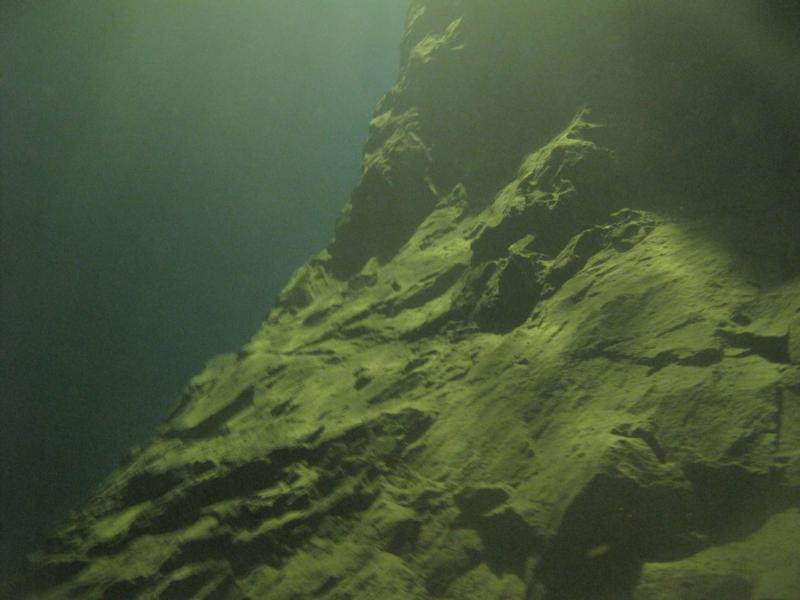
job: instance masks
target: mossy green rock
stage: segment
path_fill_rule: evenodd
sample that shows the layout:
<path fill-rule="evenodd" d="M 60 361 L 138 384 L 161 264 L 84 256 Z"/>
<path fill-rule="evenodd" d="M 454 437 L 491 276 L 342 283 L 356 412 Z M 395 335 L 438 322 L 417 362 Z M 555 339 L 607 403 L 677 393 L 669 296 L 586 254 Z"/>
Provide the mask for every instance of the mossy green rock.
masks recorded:
<path fill-rule="evenodd" d="M 724 149 L 715 141 L 724 124 L 715 112 L 704 135 L 680 110 L 632 110 L 631 99 L 651 82 L 673 101 L 704 111 L 730 109 L 727 88 L 698 95 L 694 86 L 729 69 L 667 40 L 665 54 L 683 60 L 684 79 L 662 81 L 636 61 L 618 62 L 627 39 L 652 49 L 651 29 L 672 13 L 662 7 L 639 11 L 633 3 L 438 1 L 413 1 L 404 40 L 401 79 L 382 101 L 370 126 L 363 176 L 337 227 L 336 241 L 297 272 L 256 335 L 236 354 L 217 358 L 192 379 L 161 427 L 31 559 L 30 572 L 6 586 L 12 598 L 391 599 L 648 600 L 797 598 L 800 587 L 800 324 L 800 277 L 786 259 L 796 235 L 768 218 L 753 219 L 749 208 L 771 206 L 781 216 L 797 207 L 778 193 L 784 172 L 758 160 L 749 174 L 770 182 L 747 208 L 731 204 L 737 182 L 758 188 L 736 169 L 753 150 L 743 139 L 729 137 Z M 626 24 L 598 52 L 574 54 L 578 33 L 598 44 L 609 23 Z M 669 142 L 704 148 L 702 165 Z M 735 1 L 725 10 L 741 16 L 748 3 Z M 638 82 L 634 90 L 616 87 L 626 76 Z M 773 152 L 767 131 L 758 143 Z"/>
<path fill-rule="evenodd" d="M 788 334 L 789 350 L 789 355 L 792 363 L 796 365 L 800 365 L 800 314 L 795 316 L 790 325 Z"/>

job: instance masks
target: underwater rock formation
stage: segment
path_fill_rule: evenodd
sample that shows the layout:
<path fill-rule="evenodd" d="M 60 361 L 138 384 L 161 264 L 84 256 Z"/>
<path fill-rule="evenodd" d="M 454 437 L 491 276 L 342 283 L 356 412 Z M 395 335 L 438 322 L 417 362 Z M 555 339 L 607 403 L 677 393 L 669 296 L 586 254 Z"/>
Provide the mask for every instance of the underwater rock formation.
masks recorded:
<path fill-rule="evenodd" d="M 762 4 L 736 0 L 717 15 L 710 3 L 534 1 L 414 0 L 409 12 L 400 81 L 382 100 L 370 125 L 362 177 L 337 226 L 335 241 L 294 275 L 258 333 L 236 354 L 215 358 L 188 385 L 155 437 L 134 452 L 31 561 L 30 572 L 6 586 L 10 597 L 54 598 L 361 599 L 774 599 L 800 598 L 800 282 L 797 265 L 798 116 L 781 103 L 796 83 L 758 80 L 750 54 L 726 55 L 725 38 Z"/>

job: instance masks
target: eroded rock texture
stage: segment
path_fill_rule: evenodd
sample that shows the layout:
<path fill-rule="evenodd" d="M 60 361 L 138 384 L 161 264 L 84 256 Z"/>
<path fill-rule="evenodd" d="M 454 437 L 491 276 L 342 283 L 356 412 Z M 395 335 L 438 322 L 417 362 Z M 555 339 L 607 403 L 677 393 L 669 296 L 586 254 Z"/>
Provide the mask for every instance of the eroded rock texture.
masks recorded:
<path fill-rule="evenodd" d="M 417 0 L 410 7 L 400 80 L 378 106 L 365 150 L 363 175 L 337 227 L 335 242 L 296 273 L 258 333 L 238 354 L 216 358 L 190 382 L 163 425 L 33 557 L 30 573 L 8 587 L 10 596 L 39 598 L 404 599 L 637 600 L 796 600 L 800 594 L 800 284 L 797 267 L 798 99 L 794 37 L 779 35 L 793 14 L 774 3 Z"/>

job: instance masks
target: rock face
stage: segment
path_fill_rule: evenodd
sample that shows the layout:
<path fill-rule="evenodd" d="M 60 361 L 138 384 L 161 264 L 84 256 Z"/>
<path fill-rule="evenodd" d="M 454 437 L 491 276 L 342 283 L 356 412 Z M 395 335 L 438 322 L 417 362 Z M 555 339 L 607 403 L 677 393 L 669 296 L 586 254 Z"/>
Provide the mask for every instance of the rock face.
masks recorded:
<path fill-rule="evenodd" d="M 337 226 L 335 242 L 296 273 L 258 333 L 238 354 L 216 358 L 187 387 L 154 439 L 132 453 L 80 512 L 51 536 L 25 576 L 7 585 L 8 596 L 37 598 L 406 599 L 635 600 L 800 599 L 800 279 L 796 262 L 799 122 L 786 103 L 797 101 L 797 83 L 780 75 L 800 66 L 777 32 L 755 51 L 749 41 L 792 15 L 767 2 L 712 3 L 555 1 L 418 0 L 410 7 L 400 80 L 378 106 L 365 150 L 363 175 Z M 751 36 L 728 55 L 729 33 Z"/>

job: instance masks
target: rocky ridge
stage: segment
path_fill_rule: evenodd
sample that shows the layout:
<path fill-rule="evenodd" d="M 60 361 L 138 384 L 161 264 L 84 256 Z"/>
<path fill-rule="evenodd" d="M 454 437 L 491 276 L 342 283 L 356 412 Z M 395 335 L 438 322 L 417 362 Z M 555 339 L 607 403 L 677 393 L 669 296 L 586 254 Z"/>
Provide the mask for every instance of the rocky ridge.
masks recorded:
<path fill-rule="evenodd" d="M 796 208 L 794 163 L 752 158 L 753 142 L 772 158 L 798 139 L 769 122 L 755 136 L 731 129 L 715 96 L 693 106 L 712 119 L 696 132 L 697 115 L 668 117 L 663 102 L 645 111 L 631 100 L 644 87 L 670 88 L 676 80 L 639 72 L 635 57 L 624 63 L 615 51 L 649 39 L 647 24 L 665 16 L 660 2 L 649 13 L 618 3 L 510 2 L 501 10 L 485 0 L 413 1 L 409 14 L 400 80 L 375 109 L 361 179 L 337 226 L 335 242 L 296 273 L 258 333 L 237 354 L 218 357 L 190 382 L 155 437 L 130 455 L 80 512 L 50 537 L 25 578 L 8 586 L 9 594 L 36 598 L 469 599 L 792 600 L 800 594 L 800 294 L 792 216 Z M 695 86 L 717 62 L 714 53 L 690 61 L 667 105 L 700 102 Z M 609 31 L 608 23 L 628 26 L 597 53 L 583 52 Z M 701 164 L 687 148 L 703 143 Z M 724 130 L 727 146 L 711 143 Z M 667 46 L 685 59 L 683 45 Z M 616 88 L 622 77 L 636 86 Z"/>

